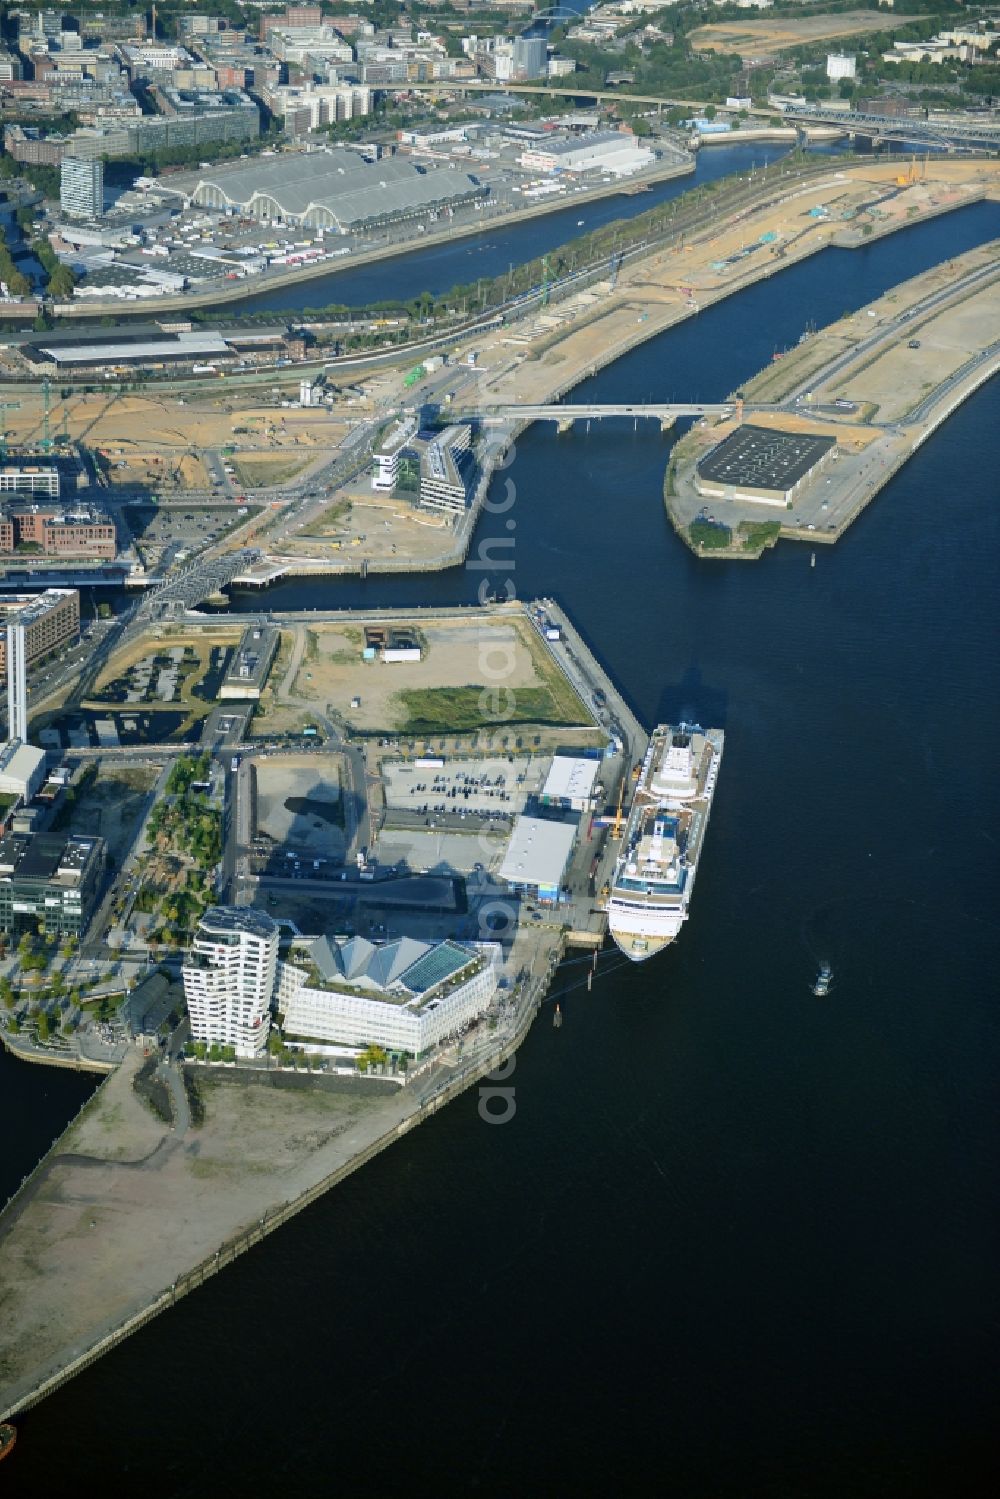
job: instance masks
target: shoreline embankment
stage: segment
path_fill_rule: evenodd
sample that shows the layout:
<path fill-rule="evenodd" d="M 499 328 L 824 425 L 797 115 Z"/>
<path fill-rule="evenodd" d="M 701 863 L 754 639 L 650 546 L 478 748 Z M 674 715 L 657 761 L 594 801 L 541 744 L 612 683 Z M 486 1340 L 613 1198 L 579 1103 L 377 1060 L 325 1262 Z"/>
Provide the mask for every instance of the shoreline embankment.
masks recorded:
<path fill-rule="evenodd" d="M 553 944 L 543 971 L 530 977 L 523 986 L 510 1034 L 499 1040 L 494 1048 L 423 1100 L 414 1100 L 409 1113 L 364 1144 L 351 1157 L 294 1198 L 237 1232 L 148 1303 L 138 1308 L 64 1365 L 40 1373 L 0 1396 L 0 1419 L 9 1419 L 33 1407 L 189 1293 L 194 1290 L 385 1150 L 492 1073 L 505 1066 L 524 1040 L 544 1000 L 550 981 L 565 953 L 565 936 L 553 933 Z M 0 1213 L 0 1245 L 12 1222 L 41 1186 L 45 1175 L 58 1161 L 61 1135 Z M 74 1123 L 91 1108 L 100 1093 L 100 1088 L 75 1116 Z"/>
<path fill-rule="evenodd" d="M 678 305 L 660 318 L 636 324 L 629 336 L 591 355 L 580 366 L 551 386 L 548 400 L 556 402 L 576 386 L 650 340 L 695 316 L 700 312 L 829 248 L 854 250 L 937 217 L 997 196 L 997 187 L 984 184 L 973 186 L 961 201 L 930 205 L 914 217 L 870 225 L 870 234 L 846 225 L 826 240 L 802 241 L 785 257 L 755 264 L 723 286 L 700 291 L 698 306 Z M 464 562 L 493 473 L 503 466 L 511 447 L 532 422 L 527 419 L 513 422 L 509 438 L 480 477 L 474 499 L 449 545 L 434 557 L 411 561 L 403 557 L 324 559 L 273 558 L 275 571 L 266 578 L 236 578 L 233 583 L 239 587 L 259 589 L 296 577 L 311 578 L 442 571 Z M 789 199 L 823 184 L 810 179 L 789 189 Z M 830 167 L 831 174 L 853 168 L 870 169 L 871 162 L 859 161 Z M 664 245 L 657 243 L 632 266 L 661 253 Z M 621 301 L 630 300 L 627 285 L 621 293 Z M 582 326 L 579 322 L 566 329 L 566 335 Z M 564 334 L 548 347 L 557 346 Z M 740 553 L 751 561 L 753 555 Z"/>
<path fill-rule="evenodd" d="M 155 299 L 155 303 L 138 306 L 117 299 L 55 304 L 51 310 L 54 317 L 73 320 L 114 316 L 121 319 L 146 318 L 155 313 L 237 304 L 316 279 L 406 256 L 453 240 L 502 231 L 517 224 L 618 195 L 625 196 L 644 195 L 644 189 L 677 177 L 693 175 L 697 169 L 696 156 L 690 152 L 688 161 L 669 163 L 627 183 L 604 184 L 564 200 L 543 202 L 501 214 L 423 234 L 409 243 L 379 247 L 269 275 L 264 283 L 244 281 L 225 289 L 216 287 L 209 291 Z"/>

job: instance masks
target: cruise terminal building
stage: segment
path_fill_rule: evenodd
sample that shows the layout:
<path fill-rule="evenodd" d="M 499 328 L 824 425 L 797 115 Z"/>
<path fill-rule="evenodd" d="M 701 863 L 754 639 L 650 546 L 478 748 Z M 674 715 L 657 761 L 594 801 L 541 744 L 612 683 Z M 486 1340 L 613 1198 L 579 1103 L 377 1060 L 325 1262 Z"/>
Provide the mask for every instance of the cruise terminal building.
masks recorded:
<path fill-rule="evenodd" d="M 785 431 L 746 424 L 738 427 L 696 464 L 695 486 L 699 494 L 713 499 L 744 501 L 779 507 L 788 506 L 837 455 L 836 442 L 833 437 L 813 433 Z"/>

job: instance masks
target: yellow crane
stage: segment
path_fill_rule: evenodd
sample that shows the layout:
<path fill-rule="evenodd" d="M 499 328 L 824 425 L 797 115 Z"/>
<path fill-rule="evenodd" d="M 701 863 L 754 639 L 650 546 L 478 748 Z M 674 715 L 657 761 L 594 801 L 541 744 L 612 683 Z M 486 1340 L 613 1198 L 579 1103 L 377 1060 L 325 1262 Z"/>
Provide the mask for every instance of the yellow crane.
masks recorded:
<path fill-rule="evenodd" d="M 622 835 L 622 827 L 624 820 L 623 808 L 626 777 L 623 770 L 614 822 L 609 836 L 614 840 L 619 840 Z"/>

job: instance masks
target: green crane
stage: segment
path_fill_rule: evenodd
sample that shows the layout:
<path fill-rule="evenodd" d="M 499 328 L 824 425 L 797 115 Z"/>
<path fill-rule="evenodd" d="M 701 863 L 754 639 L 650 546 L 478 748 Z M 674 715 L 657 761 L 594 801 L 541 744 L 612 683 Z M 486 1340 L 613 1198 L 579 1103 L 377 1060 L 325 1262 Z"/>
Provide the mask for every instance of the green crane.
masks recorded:
<path fill-rule="evenodd" d="M 7 431 L 2 427 L 0 427 L 0 461 L 5 461 L 8 455 L 7 442 Z M 20 401 L 0 401 L 0 411 L 19 410 L 21 405 Z"/>

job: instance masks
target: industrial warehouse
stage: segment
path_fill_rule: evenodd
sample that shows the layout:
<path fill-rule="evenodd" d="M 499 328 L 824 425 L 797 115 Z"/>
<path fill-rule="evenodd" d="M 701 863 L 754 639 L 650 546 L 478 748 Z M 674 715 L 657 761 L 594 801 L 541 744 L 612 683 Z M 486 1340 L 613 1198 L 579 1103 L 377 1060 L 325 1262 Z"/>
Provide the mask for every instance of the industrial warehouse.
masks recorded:
<path fill-rule="evenodd" d="M 246 167 L 213 174 L 198 181 L 191 199 L 198 206 L 221 210 L 231 210 L 258 221 L 283 222 L 343 233 L 424 216 L 487 197 L 487 189 L 466 173 L 443 167 L 423 170 L 398 157 L 371 163 L 345 149 L 278 159 L 263 166 L 258 160 Z"/>
<path fill-rule="evenodd" d="M 15 349 L 32 373 L 50 374 L 55 369 L 69 373 L 108 375 L 137 369 L 190 368 L 192 372 L 213 373 L 216 364 L 255 364 L 278 355 L 299 356 L 305 351 L 301 339 L 291 338 L 284 327 L 226 331 L 196 330 L 186 323 L 178 327 L 155 323 L 118 328 L 103 334 L 95 331 L 34 337 Z"/>
<path fill-rule="evenodd" d="M 748 501 L 777 506 L 790 503 L 819 470 L 836 456 L 836 442 L 832 436 L 776 430 L 750 425 L 740 426 L 697 463 L 695 483 L 698 492 L 706 497 Z"/>

